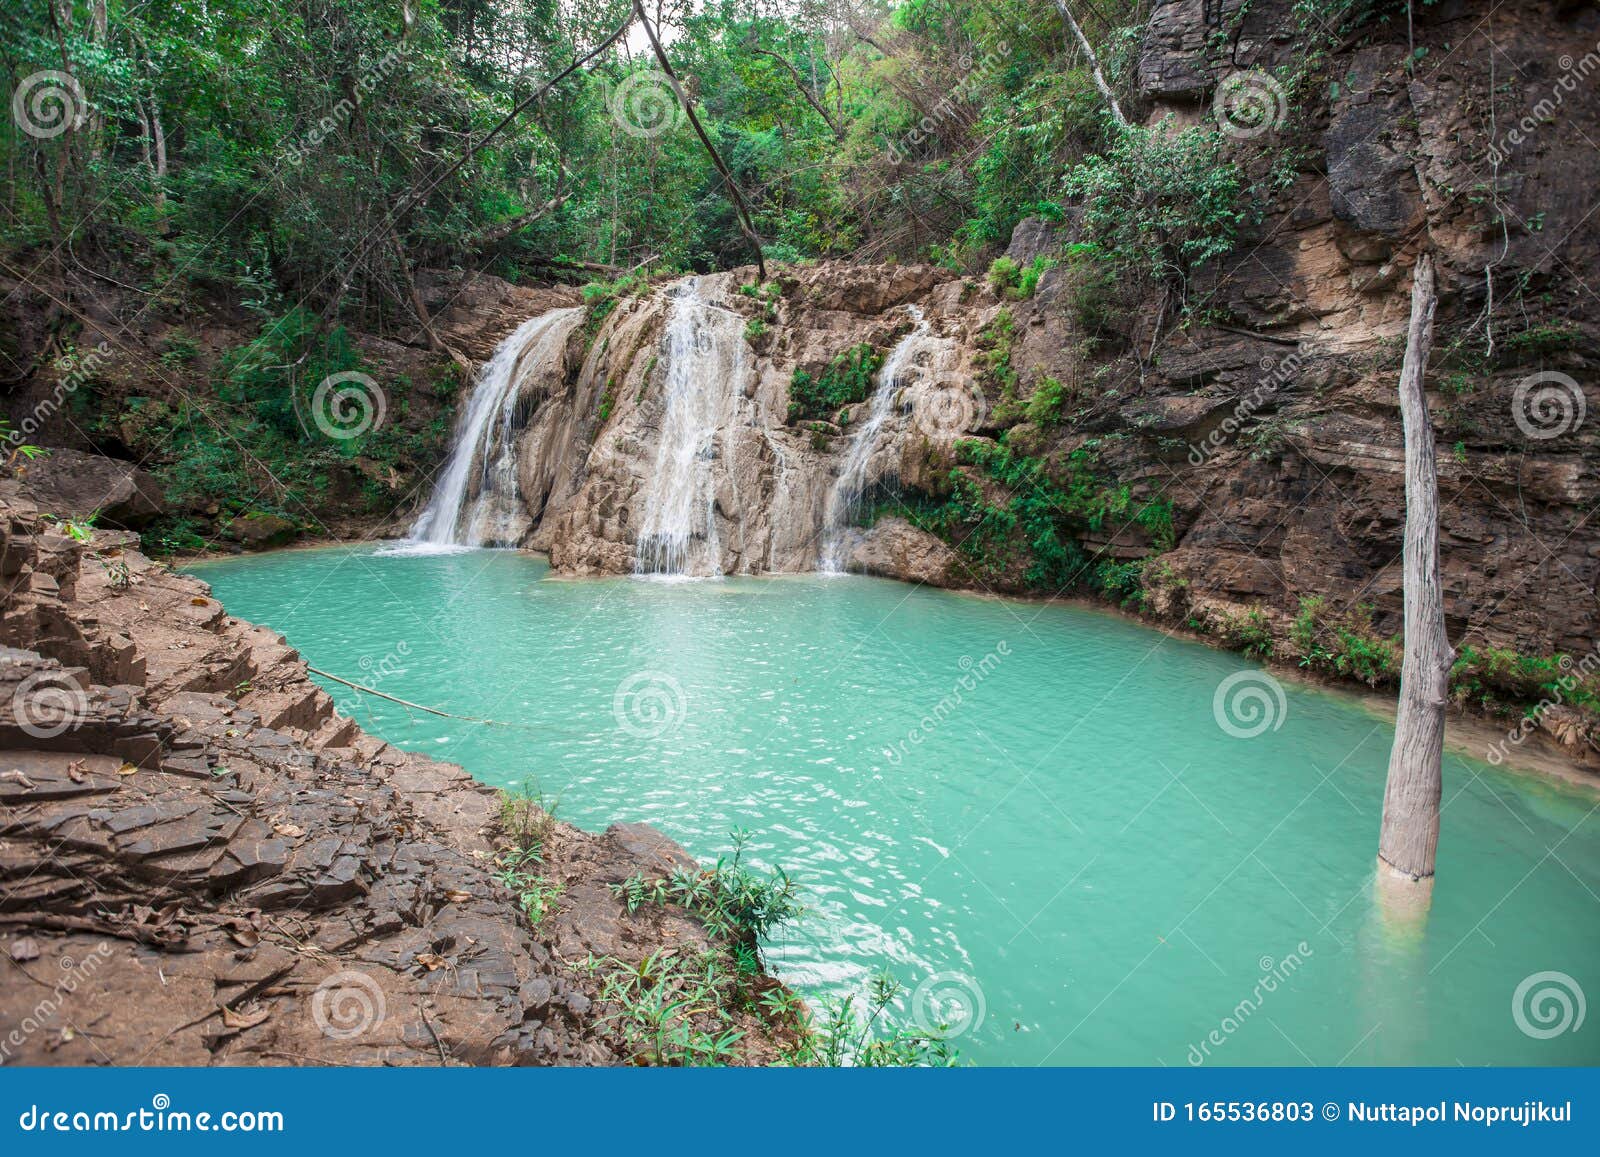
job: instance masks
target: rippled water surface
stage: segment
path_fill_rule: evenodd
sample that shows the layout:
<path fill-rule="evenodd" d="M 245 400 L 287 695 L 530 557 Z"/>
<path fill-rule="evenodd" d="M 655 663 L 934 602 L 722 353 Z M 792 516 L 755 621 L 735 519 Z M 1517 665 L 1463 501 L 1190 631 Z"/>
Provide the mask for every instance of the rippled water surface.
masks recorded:
<path fill-rule="evenodd" d="M 366 728 L 399 745 L 460 763 L 491 785 L 536 784 L 559 799 L 561 816 L 593 830 L 619 818 L 651 821 L 705 860 L 726 849 L 730 828 L 749 828 L 757 861 L 785 865 L 803 885 L 810 912 L 768 947 L 779 974 L 807 992 L 857 992 L 870 973 L 888 967 L 907 985 L 902 1015 L 939 1014 L 963 1028 L 957 1048 L 980 1064 L 1536 1064 L 1600 1062 L 1600 1022 L 1574 1029 L 1573 986 L 1600 997 L 1600 821 L 1597 795 L 1447 755 L 1438 887 L 1424 934 L 1400 934 L 1380 922 L 1369 892 L 1390 726 L 1344 696 L 1286 685 L 1284 702 L 1258 702 L 1276 725 L 1244 739 L 1220 727 L 1212 707 L 1220 683 L 1253 668 L 1241 659 L 1087 610 L 979 599 L 862 578 L 809 577 L 693 582 L 551 580 L 542 560 L 500 551 L 405 557 L 344 548 L 273 554 L 196 566 L 231 613 L 279 629 L 314 665 L 414 701 L 517 725 L 499 729 L 440 718 L 326 685 Z M 1229 726 L 1245 733 L 1266 722 L 1235 716 Z"/>

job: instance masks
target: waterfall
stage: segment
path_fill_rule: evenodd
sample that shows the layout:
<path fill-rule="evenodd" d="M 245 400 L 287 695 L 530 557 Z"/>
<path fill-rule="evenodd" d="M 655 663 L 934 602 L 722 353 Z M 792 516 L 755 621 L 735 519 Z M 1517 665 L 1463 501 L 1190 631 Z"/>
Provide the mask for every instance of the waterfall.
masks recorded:
<path fill-rule="evenodd" d="M 515 419 L 522 387 L 535 372 L 546 371 L 558 363 L 570 333 L 582 316 L 581 308 L 556 309 L 525 322 L 499 345 L 481 371 L 457 428 L 451 453 L 428 505 L 412 529 L 409 542 L 413 547 L 437 549 L 506 544 L 519 502 Z M 475 473 L 478 486 L 472 494 Z"/>
<path fill-rule="evenodd" d="M 662 341 L 665 405 L 653 469 L 640 492 L 642 516 L 635 546 L 635 573 L 643 575 L 720 575 L 721 553 L 716 524 L 716 436 L 733 430 L 743 392 L 745 375 L 744 317 L 706 302 L 700 277 L 691 277 L 671 289 L 671 306 Z"/>
<path fill-rule="evenodd" d="M 869 469 L 882 429 L 894 408 L 894 400 L 904 386 L 918 349 L 929 333 L 929 326 L 919 306 L 906 305 L 915 322 L 913 329 L 895 345 L 880 370 L 877 388 L 870 400 L 867 416 L 852 436 L 839 474 L 828 495 L 823 526 L 823 541 L 819 569 L 827 573 L 842 572 L 845 541 L 844 528 L 859 511 L 860 502 L 870 482 Z"/>

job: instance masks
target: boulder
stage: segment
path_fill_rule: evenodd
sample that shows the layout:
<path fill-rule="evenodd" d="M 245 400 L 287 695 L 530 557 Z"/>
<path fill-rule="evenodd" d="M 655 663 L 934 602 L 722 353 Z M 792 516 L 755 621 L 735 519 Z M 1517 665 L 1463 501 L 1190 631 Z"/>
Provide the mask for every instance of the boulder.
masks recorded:
<path fill-rule="evenodd" d="M 250 548 L 264 548 L 285 545 L 296 538 L 300 530 L 294 523 L 277 515 L 254 510 L 232 520 L 226 528 L 226 533 L 240 543 Z"/>
<path fill-rule="evenodd" d="M 959 559 L 951 547 L 930 533 L 914 527 L 903 518 L 889 517 L 881 520 L 852 544 L 849 553 L 850 568 L 875 575 L 942 587 L 960 585 Z"/>
<path fill-rule="evenodd" d="M 90 454 L 68 449 L 52 449 L 44 456 L 27 462 L 16 480 L 0 485 L 0 490 L 10 490 L 9 496 L 36 507 L 39 511 L 65 518 L 85 519 L 94 514 L 99 525 L 138 530 L 163 512 L 163 494 L 155 478 L 134 464 L 98 454 Z"/>

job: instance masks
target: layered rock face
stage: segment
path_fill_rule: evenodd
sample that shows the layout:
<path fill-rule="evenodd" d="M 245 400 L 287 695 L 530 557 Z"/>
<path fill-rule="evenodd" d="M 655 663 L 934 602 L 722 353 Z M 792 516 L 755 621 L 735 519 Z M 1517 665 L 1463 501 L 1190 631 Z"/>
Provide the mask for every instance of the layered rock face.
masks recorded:
<path fill-rule="evenodd" d="M 1327 70 L 1340 81 L 1311 108 L 1231 147 L 1252 179 L 1291 154 L 1299 171 L 1261 210 L 1230 256 L 1196 271 L 1186 292 L 1204 306 L 1179 323 L 1168 295 L 1133 284 L 1099 285 L 1070 259 L 1045 272 L 1027 300 L 934 268 L 823 263 L 776 273 L 781 293 L 768 302 L 746 270 L 654 286 L 621 302 L 598 329 L 575 333 L 564 370 L 530 391 L 522 467 L 529 526 L 520 543 L 548 551 L 557 569 L 578 574 L 658 570 L 673 551 L 685 574 L 816 570 L 830 534 L 842 543 L 845 568 L 997 590 L 1041 590 L 1022 568 L 975 568 L 957 532 L 942 543 L 903 518 L 854 529 L 828 513 L 873 400 L 795 421 L 789 412 L 797 370 L 815 378 L 840 354 L 863 343 L 887 357 L 922 310 L 932 341 L 894 400 L 846 506 L 868 491 L 922 504 L 947 495 L 953 468 L 1000 506 L 1015 494 L 956 458 L 956 440 L 999 438 L 1053 470 L 1091 449 L 1099 482 L 1127 489 L 1129 512 L 1153 502 L 1171 503 L 1170 541 L 1125 516 L 1061 522 L 1094 561 L 1130 562 L 1161 554 L 1144 572 L 1146 607 L 1199 625 L 1254 612 L 1282 639 L 1303 599 L 1320 596 L 1336 611 L 1367 607 L 1380 634 L 1399 630 L 1403 451 L 1395 385 L 1407 312 L 1409 268 L 1423 243 L 1438 255 L 1442 298 L 1429 394 L 1440 459 L 1444 577 L 1452 639 L 1540 654 L 1591 652 L 1600 641 L 1600 550 L 1591 515 L 1600 495 L 1600 445 L 1592 373 L 1599 348 L 1589 285 L 1600 283 L 1600 234 L 1586 227 L 1600 99 L 1592 82 L 1563 87 L 1560 60 L 1581 60 L 1600 43 L 1600 14 L 1554 4 L 1496 16 L 1496 40 L 1523 63 L 1491 117 L 1478 95 L 1492 91 L 1488 51 L 1456 51 L 1490 13 L 1486 2 L 1419 10 L 1413 32 L 1376 23 L 1338 52 Z M 1157 3 L 1139 61 L 1144 121 L 1201 119 L 1223 80 L 1265 84 L 1296 54 L 1293 4 L 1254 5 L 1233 46 L 1219 50 L 1202 0 Z M 1079 239 L 1071 205 L 1063 223 L 1023 222 L 1011 254 L 1022 263 Z M 1505 129 L 1556 89 L 1561 113 L 1510 139 Z M 1028 402 L 1047 380 L 1065 397 L 1052 418 L 1028 422 Z M 992 370 L 1002 343 L 1011 385 Z"/>
<path fill-rule="evenodd" d="M 844 565 L 875 565 L 876 554 L 848 557 L 862 545 L 846 524 L 852 503 L 869 489 L 899 485 L 912 450 L 977 432 L 984 407 L 971 364 L 974 315 L 951 275 L 926 267 L 888 269 L 829 263 L 780 276 L 781 297 L 752 294 L 751 269 L 662 283 L 619 302 L 598 328 L 577 330 L 567 348 L 522 367 L 516 488 L 528 521 L 503 540 L 548 552 L 556 568 L 574 574 L 643 573 L 698 575 L 812 571 L 822 562 L 830 538 L 849 538 Z M 898 360 L 871 382 L 871 396 L 807 421 L 790 415 L 790 386 L 797 369 L 821 379 L 837 358 L 865 345 L 880 359 L 906 342 Z M 506 488 L 480 458 L 465 502 L 480 505 L 486 491 Z M 875 402 L 885 411 L 869 430 L 861 430 Z"/>
<path fill-rule="evenodd" d="M 228 617 L 203 584 L 145 559 L 131 534 L 95 530 L 86 541 L 58 533 L 24 502 L 0 507 L 0 954 L 0 1064 L 620 1064 L 634 1052 L 608 1022 L 600 981 L 581 962 L 602 956 L 635 964 L 653 951 L 711 960 L 724 950 L 680 909 L 626 908 L 610 888 L 631 876 L 694 867 L 684 851 L 646 825 L 619 824 L 596 836 L 543 817 L 540 876 L 560 890 L 534 925 L 503 877 L 507 834 L 500 800 L 458 767 L 395 749 L 342 718 L 280 635 Z M 771 1059 L 770 1033 L 760 1021 L 739 1013 L 745 1060 Z"/>

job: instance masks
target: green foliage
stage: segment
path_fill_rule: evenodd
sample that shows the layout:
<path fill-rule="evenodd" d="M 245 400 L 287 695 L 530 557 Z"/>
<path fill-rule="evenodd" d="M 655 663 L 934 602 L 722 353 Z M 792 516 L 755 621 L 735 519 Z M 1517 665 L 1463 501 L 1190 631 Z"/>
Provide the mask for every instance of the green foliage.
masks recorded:
<path fill-rule="evenodd" d="M 1072 392 L 1056 378 L 1047 376 L 1040 379 L 1024 408 L 1026 420 L 1040 426 L 1054 425 L 1062 420 L 1064 407 L 1072 396 Z"/>
<path fill-rule="evenodd" d="M 1264 658 L 1271 658 L 1276 650 L 1272 633 L 1264 612 L 1261 607 L 1252 607 L 1241 614 L 1224 616 L 1220 626 L 1220 633 L 1227 644 L 1249 655 Z"/>
<path fill-rule="evenodd" d="M 633 964 L 612 957 L 588 958 L 581 967 L 601 977 L 601 999 L 610 1010 L 600 1023 L 618 1039 L 630 1064 L 665 1066 L 726 1065 L 736 1060 L 743 1031 L 735 1027 L 729 1008 L 735 1005 L 741 980 L 714 957 L 660 950 Z"/>
<path fill-rule="evenodd" d="M 553 911 L 564 887 L 539 875 L 533 866 L 543 863 L 545 845 L 555 830 L 557 802 L 547 800 L 537 790 L 526 787 L 515 793 L 502 790 L 499 794 L 499 819 L 501 834 L 510 842 L 496 857 L 498 881 L 512 893 L 530 926 L 537 926 Z"/>
<path fill-rule="evenodd" d="M 700 872 L 676 871 L 670 877 L 650 879 L 638 873 L 612 888 L 631 913 L 644 904 L 677 904 L 698 915 L 712 935 L 750 943 L 767 935 L 774 926 L 797 917 L 803 911 L 792 879 L 780 868 L 762 876 L 743 865 L 742 858 L 749 834 L 739 829 L 730 834 L 735 848 L 731 857 L 720 857 L 712 868 Z"/>
<path fill-rule="evenodd" d="M 986 392 L 997 394 L 1001 400 L 1011 402 L 1015 400 L 1019 378 L 1011 363 L 1012 346 L 1015 340 L 1015 326 L 1013 314 L 1008 307 L 1002 307 L 978 335 L 977 344 L 983 352 L 980 361 Z"/>
<path fill-rule="evenodd" d="M 990 265 L 987 276 L 992 288 L 999 293 L 1015 290 L 1021 277 L 1021 269 L 1015 261 L 1007 256 L 998 256 Z"/>
<path fill-rule="evenodd" d="M 1205 125 L 1176 128 L 1170 117 L 1151 127 L 1134 126 L 1121 130 L 1105 153 L 1089 155 L 1065 175 L 1067 193 L 1082 198 L 1084 235 L 1120 269 L 1138 273 L 1154 281 L 1185 286 L 1194 268 L 1231 251 L 1246 215 L 1241 203 L 1245 181 L 1236 163 L 1225 154 L 1223 135 Z"/>
<path fill-rule="evenodd" d="M 502 833 L 510 840 L 513 848 L 521 855 L 539 854 L 556 827 L 556 814 L 560 800 L 548 798 L 534 786 L 525 785 L 515 792 L 503 789 L 498 792 L 498 817 Z"/>
<path fill-rule="evenodd" d="M 1364 603 L 1342 611 L 1333 608 L 1324 596 L 1301 596 L 1298 610 L 1290 628 L 1290 640 L 1299 656 L 1299 666 L 1359 680 L 1374 687 L 1398 681 L 1402 657 L 1400 636 L 1383 637 L 1377 634 L 1372 623 L 1373 607 Z"/>
<path fill-rule="evenodd" d="M 603 323 L 620 301 L 648 289 L 648 279 L 641 274 L 628 274 L 611 281 L 597 281 L 586 284 L 581 291 L 585 309 L 584 331 L 586 338 L 592 341 Z"/>
<path fill-rule="evenodd" d="M 45 456 L 48 452 L 39 446 L 22 441 L 22 435 L 15 431 L 8 420 L 0 417 L 0 459 L 0 471 L 7 473 L 15 473 L 26 461 Z"/>
<path fill-rule="evenodd" d="M 1546 699 L 1593 713 L 1600 713 L 1600 674 L 1577 665 L 1570 656 L 1563 654 L 1545 656 L 1525 654 L 1508 648 L 1462 646 L 1450 673 L 1451 693 L 1460 700 L 1499 713 L 1517 712 Z"/>
<path fill-rule="evenodd" d="M 785 1004 L 781 1009 L 799 1016 L 799 1031 L 795 1040 L 785 1051 L 782 1063 L 799 1066 L 848 1067 L 950 1067 L 958 1064 L 958 1055 L 944 1037 L 949 1025 L 931 1029 L 910 1028 L 889 1024 L 888 1011 L 902 990 L 898 981 L 886 972 L 871 978 L 863 1008 L 858 1009 L 855 998 L 824 999 L 820 1017 Z"/>
<path fill-rule="evenodd" d="M 1018 299 L 1028 299 L 1034 296 L 1039 282 L 1045 271 L 1056 266 L 1059 262 L 1056 258 L 1042 254 L 1037 256 L 1026 266 L 1020 272 L 1015 294 Z"/>
<path fill-rule="evenodd" d="M 1032 297 L 1044 272 L 1058 263 L 1056 258 L 1042 254 L 1032 259 L 1026 266 L 1020 266 L 1008 256 L 1001 256 L 994 259 L 988 270 L 988 280 L 996 292 L 1013 300 L 1024 300 Z"/>
<path fill-rule="evenodd" d="M 1055 593 L 1082 585 L 1122 601 L 1130 595 L 1135 572 L 1125 566 L 1091 564 L 1078 538 L 1084 530 L 1099 532 L 1109 526 L 1113 532 L 1128 524 L 1144 527 L 1158 552 L 1171 548 L 1174 536 L 1171 506 L 1165 498 L 1137 504 L 1127 486 L 1109 486 L 1097 477 L 1098 446 L 1092 441 L 1050 462 L 1015 452 L 1004 439 L 998 443 L 973 439 L 957 443 L 958 466 L 949 474 L 950 494 L 943 506 L 915 517 L 915 522 L 951 543 L 980 581 L 1002 583 L 1019 571 L 1024 588 Z M 1000 506 L 986 498 L 985 489 L 961 468 L 968 467 L 1005 490 L 1008 496 Z"/>
<path fill-rule="evenodd" d="M 800 368 L 792 374 L 789 386 L 788 420 L 792 423 L 806 419 L 825 420 L 841 407 L 864 401 L 871 394 L 873 377 L 884 362 L 883 355 L 868 343 L 861 343 L 838 354 L 820 375 L 815 376 Z"/>

